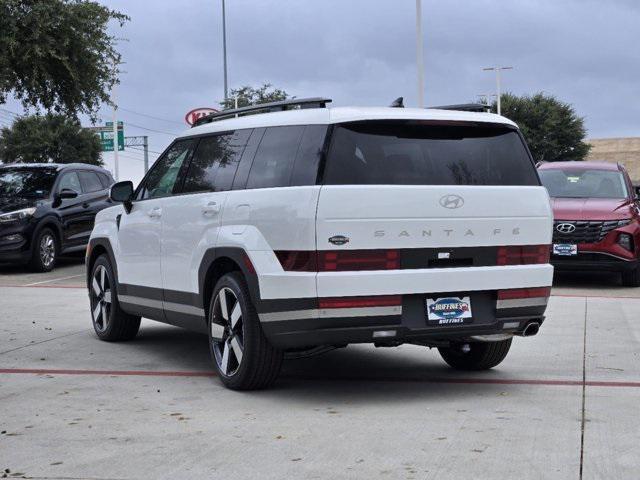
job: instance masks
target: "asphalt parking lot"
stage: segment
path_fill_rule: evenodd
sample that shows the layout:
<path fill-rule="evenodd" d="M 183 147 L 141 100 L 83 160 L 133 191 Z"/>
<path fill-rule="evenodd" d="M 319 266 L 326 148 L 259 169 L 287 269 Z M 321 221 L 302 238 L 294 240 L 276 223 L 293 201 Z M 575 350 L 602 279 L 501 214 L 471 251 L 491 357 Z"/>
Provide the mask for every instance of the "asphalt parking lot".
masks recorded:
<path fill-rule="evenodd" d="M 576 275 L 559 277 L 539 336 L 516 340 L 504 364 L 489 372 L 465 374 L 449 370 L 436 352 L 410 345 L 388 350 L 356 345 L 313 358 L 287 361 L 281 378 L 271 391 L 242 393 L 225 390 L 213 375 L 205 338 L 176 328 L 145 321 L 139 337 L 131 343 L 109 344 L 98 341 L 92 332 L 81 259 L 75 258 L 48 274 L 30 274 L 18 268 L 0 267 L 0 469 L 9 477 L 72 479 L 204 478 L 379 478 L 436 479 L 449 478 L 540 479 L 637 479 L 640 463 L 638 453 L 640 379 L 640 290 L 621 287 L 614 276 Z"/>

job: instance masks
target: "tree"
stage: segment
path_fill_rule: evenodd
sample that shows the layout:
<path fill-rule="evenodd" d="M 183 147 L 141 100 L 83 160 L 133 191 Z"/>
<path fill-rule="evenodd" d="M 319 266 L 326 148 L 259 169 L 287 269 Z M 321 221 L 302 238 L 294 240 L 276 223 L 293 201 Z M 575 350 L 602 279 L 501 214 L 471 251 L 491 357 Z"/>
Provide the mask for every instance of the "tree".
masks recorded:
<path fill-rule="evenodd" d="M 559 101 L 555 97 L 542 93 L 538 93 L 532 96 L 518 96 L 508 93 L 502 95 L 501 100 L 502 115 L 512 120 L 518 124 L 527 142 L 535 161 L 582 160 L 588 155 L 591 146 L 584 142 L 586 134 L 583 118 L 578 116 L 570 104 Z M 496 112 L 497 108 L 495 101 L 491 110 Z"/>
<path fill-rule="evenodd" d="M 102 165 L 101 154 L 101 143 L 99 137 L 92 131 L 82 128 L 78 121 L 62 114 L 45 114 L 20 117 L 8 128 L 3 128 L 0 132 L 0 159 L 6 163 L 20 162 L 25 163 L 51 162 L 60 163 L 70 163 L 77 162 Z"/>
<path fill-rule="evenodd" d="M 110 90 L 117 80 L 117 66 L 122 58 L 115 48 L 116 38 L 107 32 L 108 23 L 115 19 L 121 26 L 128 20 L 127 16 L 88 0 L 0 0 L 0 103 L 4 103 L 9 95 L 21 101 L 24 107 L 44 108 L 48 112 L 65 113 L 74 117 L 81 113 L 89 114 L 93 118 L 102 102 L 108 102 Z"/>
<path fill-rule="evenodd" d="M 225 109 L 235 108 L 235 102 L 234 97 L 237 98 L 237 106 L 242 107 L 283 100 L 296 97 L 291 97 L 286 91 L 272 87 L 273 86 L 267 82 L 257 89 L 250 86 L 243 86 L 236 89 L 232 89 L 230 97 L 219 103 Z"/>

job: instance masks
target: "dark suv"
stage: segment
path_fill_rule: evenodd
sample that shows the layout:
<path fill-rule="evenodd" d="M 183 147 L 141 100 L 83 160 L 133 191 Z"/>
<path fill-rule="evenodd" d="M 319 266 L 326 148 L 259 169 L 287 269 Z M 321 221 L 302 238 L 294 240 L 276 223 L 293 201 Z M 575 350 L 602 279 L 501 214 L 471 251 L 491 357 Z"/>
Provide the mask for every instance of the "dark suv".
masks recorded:
<path fill-rule="evenodd" d="M 115 182 L 107 170 L 86 164 L 49 164 L 22 164 L 0 165 L 0 263 L 13 263 L 28 264 L 32 270 L 41 272 L 53 270 L 59 254 L 83 250 L 86 246 L 93 226 L 96 213 L 113 204 L 109 198 L 109 188 Z"/>

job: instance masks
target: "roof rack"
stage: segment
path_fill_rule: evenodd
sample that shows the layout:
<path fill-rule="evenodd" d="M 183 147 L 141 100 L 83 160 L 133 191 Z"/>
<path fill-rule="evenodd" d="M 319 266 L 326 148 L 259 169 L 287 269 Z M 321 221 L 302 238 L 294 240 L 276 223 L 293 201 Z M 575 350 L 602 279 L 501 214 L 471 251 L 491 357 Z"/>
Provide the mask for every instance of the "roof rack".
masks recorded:
<path fill-rule="evenodd" d="M 327 103 L 331 103 L 331 99 L 319 97 L 312 98 L 292 99 L 254 105 L 232 109 L 227 109 L 219 112 L 204 116 L 195 121 L 192 127 L 194 127 L 213 122 L 229 118 L 254 114 L 298 109 L 315 108 L 325 108 Z"/>
<path fill-rule="evenodd" d="M 441 106 L 427 107 L 430 109 L 451 110 L 473 112 L 489 112 L 491 108 L 489 105 L 476 103 L 470 103 L 466 104 L 462 104 L 448 105 Z"/>

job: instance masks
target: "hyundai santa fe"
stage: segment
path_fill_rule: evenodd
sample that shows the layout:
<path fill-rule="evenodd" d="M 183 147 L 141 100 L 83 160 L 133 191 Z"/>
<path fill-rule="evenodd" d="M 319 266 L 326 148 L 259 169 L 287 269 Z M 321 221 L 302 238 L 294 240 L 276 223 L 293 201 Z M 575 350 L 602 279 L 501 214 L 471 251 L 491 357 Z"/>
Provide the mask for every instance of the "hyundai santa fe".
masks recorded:
<path fill-rule="evenodd" d="M 40 272 L 53 270 L 60 254 L 84 250 L 89 239 L 96 213 L 102 209 L 112 205 L 107 192 L 114 179 L 107 170 L 86 164 L 47 164 L 22 164 L 0 165 L 0 263 L 27 264 L 32 270 Z"/>
<path fill-rule="evenodd" d="M 615 163 L 597 162 L 574 162 L 546 162 L 539 166 L 539 175 L 552 200 L 554 217 L 552 264 L 559 270 L 610 271 L 621 273 L 623 285 L 636 287 L 640 285 L 640 213 L 638 199 L 628 174 L 623 166 Z"/>
<path fill-rule="evenodd" d="M 123 204 L 99 212 L 87 252 L 87 283 L 94 329 L 100 339 L 110 341 L 133 339 L 143 317 L 207 333 L 213 364 L 223 384 L 234 389 L 267 388 L 278 376 L 285 352 L 304 352 L 356 343 L 394 346 L 406 343 L 438 348 L 445 361 L 456 369 L 481 370 L 496 366 L 506 357 L 514 336 L 535 335 L 543 321 L 553 275 L 549 259 L 552 219 L 549 197 L 516 124 L 494 114 L 438 109 L 382 108 L 327 108 L 328 99 L 303 99 L 225 111 L 205 117 L 171 144 L 135 190 L 129 181 L 113 185 L 110 197 Z"/>

